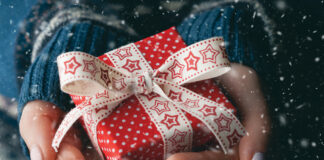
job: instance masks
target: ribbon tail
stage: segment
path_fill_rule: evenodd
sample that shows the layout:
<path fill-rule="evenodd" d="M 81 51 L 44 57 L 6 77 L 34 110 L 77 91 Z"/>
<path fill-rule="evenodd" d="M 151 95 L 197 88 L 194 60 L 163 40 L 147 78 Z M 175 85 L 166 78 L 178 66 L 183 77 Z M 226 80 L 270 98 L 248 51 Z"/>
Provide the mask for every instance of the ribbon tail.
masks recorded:
<path fill-rule="evenodd" d="M 227 109 L 224 105 L 210 100 L 185 88 L 175 84 L 159 78 L 155 78 L 154 81 L 156 83 L 164 86 L 163 89 L 155 87 L 154 91 L 159 94 L 163 97 L 167 99 L 181 109 L 195 117 L 205 124 L 215 137 L 223 150 L 226 155 L 229 149 L 235 145 L 239 140 L 239 139 L 245 135 L 245 131 L 243 126 L 231 111 Z M 169 97 L 170 93 L 171 92 L 173 93 L 173 97 Z"/>

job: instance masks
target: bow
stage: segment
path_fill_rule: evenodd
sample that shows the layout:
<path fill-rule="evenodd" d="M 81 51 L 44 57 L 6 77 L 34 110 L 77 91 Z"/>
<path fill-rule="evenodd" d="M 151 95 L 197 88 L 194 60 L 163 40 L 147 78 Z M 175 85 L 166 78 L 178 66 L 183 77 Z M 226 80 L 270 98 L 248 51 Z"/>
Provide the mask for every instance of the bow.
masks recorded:
<path fill-rule="evenodd" d="M 52 146 L 56 151 L 65 134 L 73 124 L 77 120 L 89 111 L 106 107 L 107 111 L 105 116 L 108 116 L 119 103 L 131 96 L 135 95 L 161 134 L 164 144 L 164 156 L 168 153 L 173 153 L 179 151 L 191 151 L 191 146 L 193 132 L 188 119 L 184 115 L 183 111 L 188 113 L 197 118 L 208 127 L 219 143 L 225 153 L 245 134 L 244 128 L 232 112 L 225 108 L 224 105 L 210 100 L 181 86 L 185 84 L 212 78 L 222 75 L 230 70 L 230 64 L 223 48 L 223 38 L 215 37 L 191 45 L 173 54 L 166 60 L 162 66 L 155 70 L 153 70 L 133 43 L 109 52 L 105 54 L 113 65 L 108 65 L 96 57 L 90 55 L 82 52 L 70 52 L 60 55 L 57 59 L 61 86 L 61 90 L 69 94 L 83 96 L 91 97 L 70 111 L 63 120 L 58 129 L 53 140 Z"/>

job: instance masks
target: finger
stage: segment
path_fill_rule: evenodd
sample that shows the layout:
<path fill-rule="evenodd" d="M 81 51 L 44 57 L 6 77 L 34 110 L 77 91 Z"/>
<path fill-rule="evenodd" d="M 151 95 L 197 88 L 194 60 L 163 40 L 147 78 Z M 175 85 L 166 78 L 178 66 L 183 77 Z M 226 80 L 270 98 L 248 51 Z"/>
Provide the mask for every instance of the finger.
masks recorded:
<path fill-rule="evenodd" d="M 238 64 L 232 64 L 232 70 L 227 74 L 223 76 L 219 79 L 222 85 L 226 90 L 227 93 L 231 96 L 239 110 L 242 120 L 244 126 L 248 134 L 241 139 L 239 148 L 241 160 L 251 160 L 254 154 L 258 152 L 265 152 L 266 150 L 268 136 L 270 128 L 270 123 L 269 117 L 267 111 L 267 107 L 265 99 L 263 95 L 256 71 L 251 68 Z"/>
<path fill-rule="evenodd" d="M 58 153 L 57 156 L 57 160 L 83 160 L 85 159 L 82 154 L 79 148 L 72 144 L 64 142 L 62 142 Z"/>
<path fill-rule="evenodd" d="M 51 142 L 54 135 L 56 126 L 60 118 L 63 113 L 62 111 L 52 104 L 47 102 L 41 101 L 33 101 L 26 104 L 23 111 L 19 126 L 21 135 L 30 151 L 30 156 L 32 160 L 37 159 L 41 159 L 52 160 L 56 159 L 56 153 L 51 146 Z"/>
<path fill-rule="evenodd" d="M 229 151 L 229 154 L 225 154 L 221 151 L 216 150 L 214 151 L 193 152 L 189 152 L 179 153 L 173 155 L 168 158 L 167 160 L 239 160 L 239 157 L 237 153 L 237 147 Z"/>

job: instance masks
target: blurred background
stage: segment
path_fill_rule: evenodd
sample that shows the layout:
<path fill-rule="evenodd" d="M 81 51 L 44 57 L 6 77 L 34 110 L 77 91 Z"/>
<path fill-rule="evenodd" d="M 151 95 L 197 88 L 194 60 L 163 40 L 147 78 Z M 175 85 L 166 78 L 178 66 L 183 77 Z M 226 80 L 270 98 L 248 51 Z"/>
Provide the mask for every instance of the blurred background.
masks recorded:
<path fill-rule="evenodd" d="M 291 160 L 289 159 L 311 160 L 324 159 L 324 115 L 324 47 L 324 0 L 260 0 L 259 2 L 264 6 L 266 14 L 273 20 L 275 41 L 277 47 L 273 48 L 271 55 L 267 55 L 271 62 L 273 69 L 268 71 L 271 76 L 270 88 L 267 97 L 271 102 L 269 109 L 273 123 L 272 128 L 272 133 L 267 158 L 272 159 Z M 10 66 L 14 69 L 14 56 L 13 56 L 15 40 L 21 22 L 28 13 L 36 0 L 0 0 L 0 112 L 0 160 L 24 159 L 20 148 L 18 134 L 18 126 L 16 120 L 17 113 L 16 111 L 18 88 L 15 82 L 23 77 L 6 75 L 3 66 Z"/>

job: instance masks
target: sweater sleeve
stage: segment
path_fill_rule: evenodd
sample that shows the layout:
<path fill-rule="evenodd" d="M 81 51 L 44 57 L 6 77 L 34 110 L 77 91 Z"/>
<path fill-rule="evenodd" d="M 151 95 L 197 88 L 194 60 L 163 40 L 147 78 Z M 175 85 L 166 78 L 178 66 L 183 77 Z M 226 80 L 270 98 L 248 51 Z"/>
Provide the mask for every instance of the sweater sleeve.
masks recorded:
<path fill-rule="evenodd" d="M 93 55 L 98 56 L 112 49 L 125 44 L 132 40 L 126 33 L 125 33 L 110 27 L 103 26 L 90 21 L 84 21 L 80 22 L 70 22 L 56 31 L 50 41 L 44 45 L 34 62 L 30 66 L 24 78 L 18 102 L 18 122 L 20 121 L 22 110 L 27 102 L 35 100 L 41 100 L 53 103 L 65 111 L 70 110 L 73 106 L 70 96 L 62 92 L 60 88 L 59 78 L 56 60 L 57 56 L 64 52 L 73 51 L 82 51 Z M 25 155 L 29 154 L 26 146 L 23 140 L 21 140 Z"/>
<path fill-rule="evenodd" d="M 242 3 L 229 3 L 193 14 L 182 22 L 177 28 L 184 41 L 189 45 L 202 40 L 216 36 L 221 36 L 224 38 L 226 50 L 230 61 L 232 62 L 241 63 L 254 69 L 260 74 L 262 74 L 266 72 L 269 66 L 267 61 L 270 59 L 265 56 L 269 56 L 270 48 L 269 34 L 265 30 L 265 25 L 263 20 L 256 14 L 258 13 L 251 4 L 240 2 Z"/>

